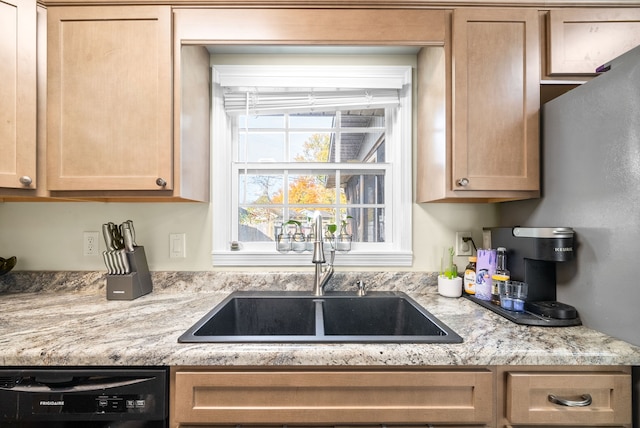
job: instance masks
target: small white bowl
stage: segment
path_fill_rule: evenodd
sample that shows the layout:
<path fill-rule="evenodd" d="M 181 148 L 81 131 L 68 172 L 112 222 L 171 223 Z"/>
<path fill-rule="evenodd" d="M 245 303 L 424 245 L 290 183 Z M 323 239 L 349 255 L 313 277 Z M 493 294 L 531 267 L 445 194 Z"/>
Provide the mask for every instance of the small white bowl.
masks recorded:
<path fill-rule="evenodd" d="M 461 297 L 462 293 L 462 278 L 457 277 L 450 279 L 446 277 L 442 276 L 438 276 L 438 290 L 439 294 L 445 297 L 452 297 L 454 298 Z"/>

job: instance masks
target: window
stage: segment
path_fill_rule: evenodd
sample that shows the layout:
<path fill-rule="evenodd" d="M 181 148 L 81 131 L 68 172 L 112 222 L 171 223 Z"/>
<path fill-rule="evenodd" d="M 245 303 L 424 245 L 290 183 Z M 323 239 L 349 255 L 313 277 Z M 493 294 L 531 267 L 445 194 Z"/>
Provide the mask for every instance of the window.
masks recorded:
<path fill-rule="evenodd" d="M 282 231 L 310 233 L 310 219 L 315 211 L 321 211 L 324 224 L 332 224 L 352 235 L 352 251 L 336 255 L 336 265 L 411 265 L 411 67 L 405 66 L 285 66 L 235 66 L 222 65 L 213 67 L 213 257 L 213 265 L 303 265 L 310 261 L 310 253 L 292 251 L 283 255 L 276 250 L 275 236 Z M 240 242 L 240 250 L 231 250 L 231 241 Z M 293 219 L 298 225 L 286 222 Z"/>

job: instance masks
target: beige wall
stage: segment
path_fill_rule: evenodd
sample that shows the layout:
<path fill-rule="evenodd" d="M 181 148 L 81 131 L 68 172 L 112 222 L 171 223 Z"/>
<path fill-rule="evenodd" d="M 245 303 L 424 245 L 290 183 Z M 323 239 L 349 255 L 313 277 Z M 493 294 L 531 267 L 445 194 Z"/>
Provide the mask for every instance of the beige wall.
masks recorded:
<path fill-rule="evenodd" d="M 55 203 L 0 203 L 0 256 L 5 258 L 14 255 L 18 257 L 17 270 L 105 270 L 101 256 L 83 256 L 83 231 L 100 231 L 102 223 L 110 221 L 119 222 L 130 219 L 135 222 L 138 245 L 144 245 L 150 269 L 154 271 L 200 271 L 217 269 L 211 265 L 211 210 L 209 204 L 187 203 Z M 495 204 L 413 204 L 414 219 L 413 236 L 414 261 L 412 267 L 403 269 L 378 267 L 369 270 L 401 270 L 438 271 L 440 254 L 443 248 L 453 244 L 456 231 L 472 231 L 477 246 L 482 242 L 481 227 L 495 225 L 497 217 Z M 169 233 L 186 233 L 187 257 L 183 259 L 169 259 Z M 463 268 L 467 261 L 461 257 L 457 265 Z M 100 241 L 100 251 L 104 250 L 104 242 Z M 309 257 L 309 265 L 304 267 L 311 269 L 312 265 Z M 232 268 L 217 268 L 225 271 Z M 269 270 L 282 270 L 277 267 Z"/>

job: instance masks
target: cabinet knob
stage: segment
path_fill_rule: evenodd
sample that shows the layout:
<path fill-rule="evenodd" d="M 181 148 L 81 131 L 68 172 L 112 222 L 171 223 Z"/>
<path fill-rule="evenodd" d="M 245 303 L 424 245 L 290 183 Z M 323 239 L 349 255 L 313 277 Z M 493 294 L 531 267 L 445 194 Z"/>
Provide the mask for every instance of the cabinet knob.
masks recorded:
<path fill-rule="evenodd" d="M 156 184 L 161 187 L 165 187 L 167 184 L 167 183 L 163 178 L 159 178 L 156 180 Z"/>
<path fill-rule="evenodd" d="M 33 181 L 31 177 L 29 176 L 21 176 L 19 179 L 20 183 L 25 186 L 29 186 L 31 185 Z"/>
<path fill-rule="evenodd" d="M 467 186 L 469 183 L 469 182 L 468 178 L 464 178 L 464 177 L 457 181 L 457 185 L 463 187 Z"/>

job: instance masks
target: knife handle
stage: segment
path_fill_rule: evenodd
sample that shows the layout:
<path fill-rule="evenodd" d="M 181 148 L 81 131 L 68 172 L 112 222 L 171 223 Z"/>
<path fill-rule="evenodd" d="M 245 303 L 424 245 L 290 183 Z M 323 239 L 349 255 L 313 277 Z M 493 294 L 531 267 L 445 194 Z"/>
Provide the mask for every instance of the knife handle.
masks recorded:
<path fill-rule="evenodd" d="M 112 234 L 110 225 L 108 224 L 103 224 L 102 227 L 103 235 L 104 237 L 107 250 L 111 250 L 109 251 L 115 250 L 115 247 Z"/>
<path fill-rule="evenodd" d="M 123 270 L 123 274 L 127 275 L 131 273 L 131 268 L 128 260 L 128 256 L 125 250 L 119 250 L 120 260 L 122 262 Z"/>
<path fill-rule="evenodd" d="M 110 258 L 108 252 L 109 251 L 103 251 L 103 258 L 107 269 L 107 273 L 108 275 L 112 275 L 114 273 L 113 269 L 111 265 Z"/>
<path fill-rule="evenodd" d="M 126 222 L 124 223 L 128 224 L 130 232 L 131 232 L 132 244 L 134 247 L 138 246 L 136 242 L 136 236 L 134 227 L 133 222 L 132 220 L 126 220 Z"/>
<path fill-rule="evenodd" d="M 124 247 L 127 252 L 133 252 L 135 244 L 134 246 L 133 234 L 130 228 L 128 223 L 123 223 L 122 228 L 123 235 Z"/>

